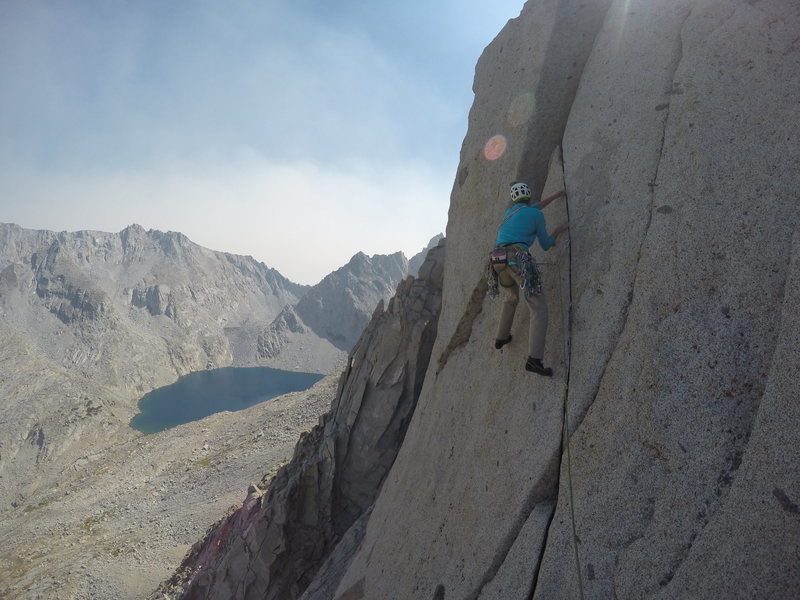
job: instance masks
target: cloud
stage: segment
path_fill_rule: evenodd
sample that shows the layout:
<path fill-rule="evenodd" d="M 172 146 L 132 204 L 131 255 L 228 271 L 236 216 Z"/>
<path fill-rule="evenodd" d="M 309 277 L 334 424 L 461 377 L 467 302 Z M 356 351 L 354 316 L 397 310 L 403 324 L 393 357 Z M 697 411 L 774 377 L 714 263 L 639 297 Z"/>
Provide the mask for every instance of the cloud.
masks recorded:
<path fill-rule="evenodd" d="M 22 3 L 9 0 L 0 48 L 0 75 L 8 91 L 0 97 L 0 156 L 23 156 L 32 163 L 54 170 L 82 170 L 155 165 L 166 160 L 183 159 L 219 161 L 243 145 L 278 160 L 336 161 L 362 157 L 392 160 L 399 154 L 417 153 L 430 162 L 459 149 L 452 133 L 463 134 L 466 109 L 435 82 L 423 82 L 365 29 L 338 26 L 280 2 L 179 5 L 167 9 L 159 3 L 120 4 L 104 11 L 99 4 Z M 428 139 L 425 148 L 417 145 L 423 135 Z"/>

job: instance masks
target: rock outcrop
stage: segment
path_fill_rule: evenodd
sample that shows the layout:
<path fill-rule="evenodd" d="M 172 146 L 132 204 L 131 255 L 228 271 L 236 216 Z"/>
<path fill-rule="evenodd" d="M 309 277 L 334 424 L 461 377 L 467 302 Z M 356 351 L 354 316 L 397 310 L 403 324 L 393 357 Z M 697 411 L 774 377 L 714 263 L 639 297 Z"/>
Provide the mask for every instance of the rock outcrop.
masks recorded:
<path fill-rule="evenodd" d="M 368 323 L 376 306 L 389 300 L 404 277 L 416 274 L 423 259 L 419 254 L 412 257 L 414 267 L 400 252 L 390 255 L 367 255 L 358 253 L 345 265 L 324 278 L 317 284 L 309 288 L 296 304 L 286 306 L 274 320 L 259 331 L 256 343 L 256 354 L 258 359 L 280 368 L 295 369 L 304 364 L 312 357 L 318 368 L 330 372 L 343 366 L 347 355 Z"/>
<path fill-rule="evenodd" d="M 275 475 L 266 494 L 254 485 L 242 507 L 216 525 L 188 556 L 180 572 L 154 596 L 160 598 L 166 593 L 185 598 L 297 598 L 305 590 L 336 543 L 343 537 L 351 541 L 348 547 L 354 550 L 367 513 L 395 459 L 421 391 L 437 329 L 443 273 L 444 242 L 430 251 L 419 271 L 419 278 L 404 280 L 385 310 L 380 304 L 353 351 L 331 410 L 312 431 L 300 438 L 292 461 Z M 344 558 L 338 553 L 336 564 L 341 568 Z"/>
<path fill-rule="evenodd" d="M 582 597 L 596 599 L 759 598 L 794 599 L 800 586 L 800 410 L 796 399 L 800 372 L 800 215 L 798 211 L 800 6 L 781 0 L 596 0 L 529 1 L 485 51 L 476 67 L 475 100 L 451 199 L 442 307 L 429 369 L 403 443 L 377 495 L 305 590 L 305 600 L 413 599 L 538 600 Z M 545 210 L 549 224 L 570 218 L 570 237 L 546 254 L 538 252 L 551 316 L 545 361 L 556 370 L 552 379 L 526 373 L 525 309 L 518 310 L 513 342 L 498 352 L 492 346 L 501 308 L 487 299 L 481 270 L 505 205 L 509 182 L 527 180 L 539 196 L 565 188 L 568 197 Z M 254 586 L 235 589 L 237 598 L 296 598 L 308 578 L 295 578 L 296 588 L 270 585 L 251 572 L 289 554 L 266 554 L 246 566 L 247 551 L 237 563 L 217 558 L 210 573 L 214 591 L 233 581 Z M 279 530 L 288 520 L 302 524 L 303 506 L 320 506 L 313 493 L 299 494 L 258 527 Z M 318 478 L 317 470 L 284 471 L 283 479 Z M 318 430 L 319 443 L 336 453 L 337 439 Z M 371 409 L 363 405 L 349 420 L 371 419 Z M 294 543 L 278 535 L 265 553 Z M 371 460 L 369 451 L 359 458 L 350 445 L 351 461 Z M 306 557 L 285 565 L 303 571 Z M 313 547 L 311 554 L 319 559 L 326 549 Z M 319 513 L 304 522 L 313 530 Z"/>
<path fill-rule="evenodd" d="M 444 237 L 444 235 L 440 233 L 433 237 L 422 251 L 408 259 L 408 274 L 413 277 L 417 277 L 419 270 L 426 259 L 429 251 L 433 248 L 437 246 Z"/>
<path fill-rule="evenodd" d="M 275 358 L 280 355 L 282 349 L 289 342 L 291 334 L 303 334 L 308 331 L 291 305 L 287 305 L 269 326 L 263 329 L 259 334 L 257 352 L 259 357 L 266 358 Z"/>
<path fill-rule="evenodd" d="M 349 352 L 367 324 L 370 315 L 379 301 L 388 299 L 392 296 L 398 283 L 409 273 L 408 261 L 402 253 L 368 256 L 360 252 L 353 256 L 346 265 L 328 275 L 301 298 L 294 307 L 296 312 L 317 335 L 328 340 L 339 349 Z"/>

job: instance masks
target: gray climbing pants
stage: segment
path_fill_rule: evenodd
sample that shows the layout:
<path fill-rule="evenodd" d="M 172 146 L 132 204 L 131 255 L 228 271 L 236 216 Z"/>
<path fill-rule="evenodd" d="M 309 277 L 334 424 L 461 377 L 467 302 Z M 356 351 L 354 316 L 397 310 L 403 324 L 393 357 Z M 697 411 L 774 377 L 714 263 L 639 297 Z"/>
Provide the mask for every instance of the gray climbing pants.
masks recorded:
<path fill-rule="evenodd" d="M 494 267 L 498 275 L 499 282 L 504 291 L 504 302 L 498 331 L 497 339 L 507 339 L 510 333 L 520 293 L 521 279 L 515 265 L 498 265 Z M 523 295 L 530 312 L 528 348 L 528 355 L 534 358 L 543 359 L 548 321 L 548 311 L 546 302 L 543 294 L 527 297 Z"/>

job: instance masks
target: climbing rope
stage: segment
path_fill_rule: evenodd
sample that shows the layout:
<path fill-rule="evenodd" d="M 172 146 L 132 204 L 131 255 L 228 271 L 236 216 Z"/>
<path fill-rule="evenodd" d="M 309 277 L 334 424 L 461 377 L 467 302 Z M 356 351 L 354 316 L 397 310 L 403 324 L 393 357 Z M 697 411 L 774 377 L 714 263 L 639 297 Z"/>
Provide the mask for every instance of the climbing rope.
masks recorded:
<path fill-rule="evenodd" d="M 562 458 L 566 453 L 566 469 L 574 554 L 579 594 L 580 600 L 584 600 L 582 571 L 578 549 L 578 538 L 576 530 L 576 521 L 572 475 L 571 470 L 571 458 L 569 438 L 569 429 L 568 400 L 571 360 L 572 308 L 572 265 L 571 236 L 566 242 L 568 253 L 568 306 L 566 327 L 564 336 L 566 369 L 564 385 L 562 445 Z M 562 325 L 564 321 L 564 314 L 563 291 L 561 287 L 561 277 L 558 278 L 559 284 Z M 567 216 L 567 222 L 572 226 L 570 218 L 568 198 L 565 192 L 564 200 Z"/>

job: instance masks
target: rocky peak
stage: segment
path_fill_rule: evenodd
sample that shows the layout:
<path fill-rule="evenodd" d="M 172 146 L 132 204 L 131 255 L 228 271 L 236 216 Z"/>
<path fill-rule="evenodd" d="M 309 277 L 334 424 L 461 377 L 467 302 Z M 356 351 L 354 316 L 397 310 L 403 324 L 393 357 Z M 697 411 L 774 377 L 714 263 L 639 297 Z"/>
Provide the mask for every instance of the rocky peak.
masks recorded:
<path fill-rule="evenodd" d="M 398 280 L 406 276 L 408 269 L 408 262 L 403 253 L 399 252 L 389 255 L 378 255 L 368 256 L 362 252 L 357 252 L 345 266 L 330 274 L 324 278 L 334 280 L 349 277 L 364 279 L 373 278 L 377 275 L 390 280 Z"/>
<path fill-rule="evenodd" d="M 14 540 L 0 555 L 0 560 L 15 558 L 0 587 L 12 595 L 58 597 L 84 593 L 96 597 L 140 597 L 146 578 L 133 591 L 125 578 L 96 565 L 77 571 L 74 561 L 84 561 L 98 543 L 114 549 L 103 556 L 114 563 L 118 552 L 139 565 L 149 574 L 169 543 L 159 532 L 160 545 L 148 544 L 146 565 L 123 550 L 127 534 L 113 536 L 110 529 L 123 523 L 127 532 L 136 510 L 112 509 L 102 494 L 83 503 L 74 490 L 110 490 L 107 481 L 123 462 L 111 457 L 128 443 L 137 449 L 135 461 L 165 460 L 182 473 L 171 482 L 178 488 L 185 482 L 184 468 L 170 458 L 152 456 L 153 448 L 128 425 L 143 394 L 190 372 L 224 366 L 265 366 L 322 373 L 340 372 L 348 353 L 315 335 L 293 307 L 309 287 L 297 285 L 251 257 L 211 251 L 190 242 L 184 235 L 156 232 L 133 224 L 118 234 L 98 231 L 60 232 L 36 231 L 0 224 L 0 362 L 4 365 L 0 379 L 3 417 L 0 421 L 0 510 L 8 512 L 3 535 Z M 334 396 L 329 384 L 317 409 L 300 408 L 307 398 L 291 398 L 290 403 L 299 405 L 293 416 L 262 424 L 265 431 L 239 432 L 252 468 L 256 452 L 275 460 L 287 451 L 271 449 L 278 438 L 285 444 Z M 386 276 L 400 281 L 404 258 L 399 254 L 387 257 L 357 257 L 353 266 L 361 270 L 332 282 L 342 287 L 341 302 L 361 289 L 384 290 Z M 352 295 L 348 301 L 365 324 L 376 310 Z M 241 454 L 233 452 L 224 451 L 231 465 L 230 482 L 241 476 Z M 201 436 L 205 426 L 190 424 L 174 434 L 187 445 L 186 431 Z M 227 486 L 215 477 L 211 483 L 201 471 L 193 474 L 218 490 Z M 18 561 L 16 557 L 38 555 L 45 546 L 46 561 Z M 130 502 L 143 495 L 152 503 L 150 492 L 135 486 Z M 385 439 L 394 442 L 400 431 L 387 425 Z M 89 536 L 77 516 L 84 513 L 93 533 Z M 171 509 L 182 502 L 173 497 L 169 515 L 178 522 L 180 515 Z M 44 526 L 36 518 L 45 512 L 51 525 Z M 137 545 L 147 532 L 138 528 Z M 413 309 L 426 302 L 415 296 Z M 51 532 L 58 531 L 59 541 L 52 543 Z M 235 486 L 224 490 L 235 498 Z M 261 502 L 255 493 L 248 503 Z M 185 464 L 197 465 L 195 456 Z"/>
<path fill-rule="evenodd" d="M 444 235 L 440 233 L 435 236 L 431 239 L 423 250 L 408 260 L 409 266 L 408 264 L 409 275 L 416 277 L 422 264 L 426 258 L 429 250 L 437 246 L 440 241 L 444 238 Z"/>
<path fill-rule="evenodd" d="M 120 231 L 119 234 L 123 251 L 127 254 L 134 253 L 136 248 L 141 248 L 142 246 L 149 245 L 149 238 L 145 229 L 141 225 L 133 224 Z"/>
<path fill-rule="evenodd" d="M 397 285 L 408 273 L 408 262 L 401 252 L 388 255 L 375 255 L 370 257 L 360 251 L 344 266 L 328 275 L 319 283 L 308 290 L 295 306 L 296 312 L 317 335 L 327 339 L 341 350 L 349 351 L 361 333 L 377 303 L 391 297 Z"/>
<path fill-rule="evenodd" d="M 280 354 L 282 349 L 288 344 L 291 338 L 291 334 L 304 334 L 307 330 L 302 321 L 292 306 L 287 305 L 268 327 L 265 328 L 259 333 L 257 351 L 259 357 L 266 358 L 276 358 Z"/>

